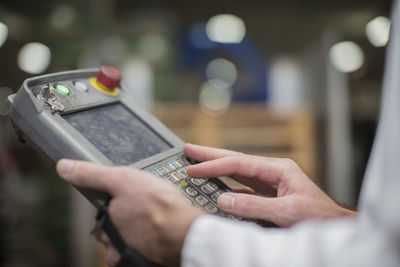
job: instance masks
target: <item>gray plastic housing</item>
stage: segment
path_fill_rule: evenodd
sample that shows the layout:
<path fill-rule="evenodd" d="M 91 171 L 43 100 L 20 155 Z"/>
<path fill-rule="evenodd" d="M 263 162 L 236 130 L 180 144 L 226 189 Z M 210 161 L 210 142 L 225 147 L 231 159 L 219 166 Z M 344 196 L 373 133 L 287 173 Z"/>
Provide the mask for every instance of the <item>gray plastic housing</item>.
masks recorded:
<path fill-rule="evenodd" d="M 83 160 L 105 165 L 115 165 L 73 127 L 63 119 L 62 115 L 76 112 L 114 103 L 121 103 L 151 129 L 169 144 L 172 148 L 165 151 L 132 164 L 133 167 L 142 169 L 175 155 L 183 154 L 183 148 L 184 142 L 152 115 L 135 104 L 133 99 L 125 92 L 123 84 L 119 87 L 121 93 L 117 96 L 109 96 L 99 91 L 92 86 L 89 79 L 97 76 L 99 69 L 69 71 L 35 77 L 25 80 L 17 93 L 8 97 L 7 104 L 9 111 L 9 117 L 18 136 L 42 152 L 55 162 L 63 158 Z M 36 96 L 42 87 L 50 83 L 57 83 L 61 82 L 73 90 L 70 96 L 56 95 L 65 107 L 63 112 L 53 112 L 47 104 L 39 100 Z M 99 207 L 108 199 L 108 195 L 102 192 L 80 188 L 77 189 L 95 206 Z M 73 81 L 80 81 L 88 85 L 88 91 L 84 92 L 74 89 Z"/>

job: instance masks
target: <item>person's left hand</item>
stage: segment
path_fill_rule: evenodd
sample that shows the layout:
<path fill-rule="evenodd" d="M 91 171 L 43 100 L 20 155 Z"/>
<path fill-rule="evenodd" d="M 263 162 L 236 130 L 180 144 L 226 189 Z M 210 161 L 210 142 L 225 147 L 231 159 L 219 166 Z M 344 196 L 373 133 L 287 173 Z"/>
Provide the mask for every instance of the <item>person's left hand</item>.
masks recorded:
<path fill-rule="evenodd" d="M 180 255 L 185 237 L 192 223 L 204 213 L 200 209 L 190 205 L 186 198 L 181 194 L 177 188 L 165 181 L 146 172 L 129 167 L 106 167 L 87 162 L 68 160 L 60 160 L 56 167 L 57 171 L 62 178 L 78 187 L 94 189 L 108 193 L 112 197 L 108 209 L 112 220 L 127 245 L 134 248 L 147 258 L 157 263 L 169 265 L 179 265 Z M 109 265 L 115 265 L 119 258 L 117 253 L 105 235 L 97 237 L 107 245 L 106 260 Z"/>

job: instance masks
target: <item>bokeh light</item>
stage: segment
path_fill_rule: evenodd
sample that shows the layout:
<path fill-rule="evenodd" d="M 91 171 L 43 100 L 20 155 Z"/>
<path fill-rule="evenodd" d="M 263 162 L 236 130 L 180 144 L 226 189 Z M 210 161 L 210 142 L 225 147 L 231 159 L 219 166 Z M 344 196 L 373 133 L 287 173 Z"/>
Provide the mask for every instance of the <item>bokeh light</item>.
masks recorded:
<path fill-rule="evenodd" d="M 0 22 L 0 48 L 3 45 L 6 40 L 8 36 L 8 28 L 4 23 Z"/>
<path fill-rule="evenodd" d="M 354 42 L 348 41 L 344 41 L 338 43 L 331 47 L 329 54 L 331 63 L 339 72 L 348 73 L 353 72 L 359 69 L 363 65 L 364 61 L 364 54 L 360 46 Z"/>
<path fill-rule="evenodd" d="M 390 27 L 391 23 L 389 19 L 385 17 L 381 16 L 379 16 L 370 21 L 366 26 L 366 34 L 368 39 L 371 43 L 373 45 L 376 47 L 384 47 L 388 43 L 390 34 Z"/>
<path fill-rule="evenodd" d="M 289 115 L 303 106 L 303 100 L 305 95 L 304 78 L 301 65 L 295 57 L 287 55 L 278 57 L 271 62 L 269 70 L 269 106 L 275 111 L 283 115 L 287 114 Z"/>
<path fill-rule="evenodd" d="M 206 31 L 209 38 L 212 41 L 220 43 L 240 43 L 243 39 L 246 32 L 246 28 L 244 23 L 242 19 L 234 15 L 230 14 L 222 14 L 211 17 L 207 23 L 206 27 Z"/>
<path fill-rule="evenodd" d="M 217 116 L 222 114 L 226 112 L 229 107 L 231 103 L 231 92 L 230 88 L 226 82 L 219 80 L 211 80 L 213 81 L 208 81 L 203 84 L 200 89 L 199 102 L 201 109 L 206 113 L 210 115 Z"/>
<path fill-rule="evenodd" d="M 221 80 L 223 81 L 230 87 L 234 84 L 237 78 L 237 69 L 235 65 L 230 61 L 226 59 L 222 58 L 218 58 L 213 60 L 207 65 L 206 70 L 206 76 L 209 81 L 212 82 L 216 80 Z"/>
<path fill-rule="evenodd" d="M 72 8 L 68 6 L 63 5 L 58 7 L 51 13 L 50 18 L 50 23 L 52 27 L 59 30 L 67 28 L 71 25 L 75 18 L 75 10 Z"/>
<path fill-rule="evenodd" d="M 155 75 L 154 71 L 151 65 L 147 61 L 137 58 L 132 57 L 127 59 L 124 63 L 121 68 L 121 72 L 123 79 L 123 83 L 125 86 L 125 91 L 131 98 L 135 100 L 135 103 L 139 105 L 144 108 L 149 108 L 153 103 L 153 91 Z"/>
<path fill-rule="evenodd" d="M 111 65 L 116 64 L 120 62 L 125 59 L 127 52 L 127 46 L 126 41 L 122 38 L 118 36 L 109 36 L 100 42 L 99 52 L 100 50 L 101 57 L 106 63 Z"/>
<path fill-rule="evenodd" d="M 19 52 L 17 60 L 19 68 L 30 74 L 36 74 L 41 73 L 47 69 L 50 63 L 51 57 L 51 52 L 49 48 L 45 45 L 41 43 L 36 42 L 32 42 L 27 44 L 23 46 Z"/>
<path fill-rule="evenodd" d="M 138 50 L 141 55 L 142 56 L 147 60 L 151 62 L 159 61 L 160 60 L 167 54 L 168 50 L 168 43 L 164 36 L 157 34 L 153 33 L 155 34 L 147 34 L 142 37 L 138 42 Z"/>

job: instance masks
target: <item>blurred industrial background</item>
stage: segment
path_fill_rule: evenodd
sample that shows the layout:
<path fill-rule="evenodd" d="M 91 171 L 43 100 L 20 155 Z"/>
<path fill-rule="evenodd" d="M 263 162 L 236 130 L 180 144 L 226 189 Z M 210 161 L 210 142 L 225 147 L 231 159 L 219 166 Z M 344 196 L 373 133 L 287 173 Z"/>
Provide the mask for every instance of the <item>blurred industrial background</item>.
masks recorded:
<path fill-rule="evenodd" d="M 154 113 L 185 141 L 238 150 L 249 153 L 294 158 L 310 177 L 339 202 L 356 208 L 361 182 L 373 139 L 378 116 L 386 47 L 390 30 L 390 0 L 324 0 L 209 1 L 103 0 L 40 1 L 2 0 L 0 6 L 0 266 L 14 267 L 43 266 L 102 266 L 101 249 L 89 234 L 95 212 L 85 200 L 55 174 L 53 164 L 40 157 L 31 147 L 17 143 L 8 119 L 5 100 L 8 95 L 16 92 L 25 78 L 46 73 L 105 65 L 115 66 L 121 71 L 124 83 L 138 103 Z"/>

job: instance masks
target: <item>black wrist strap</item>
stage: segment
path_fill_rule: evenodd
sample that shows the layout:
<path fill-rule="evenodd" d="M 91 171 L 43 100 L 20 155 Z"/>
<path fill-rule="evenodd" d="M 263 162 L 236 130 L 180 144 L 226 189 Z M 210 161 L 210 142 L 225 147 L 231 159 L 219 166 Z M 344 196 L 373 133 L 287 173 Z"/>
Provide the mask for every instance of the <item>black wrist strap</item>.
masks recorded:
<path fill-rule="evenodd" d="M 135 250 L 127 246 L 112 222 L 107 210 L 107 204 L 99 208 L 96 217 L 97 222 L 95 230 L 102 229 L 107 235 L 110 239 L 113 244 L 120 254 L 121 258 L 116 267 L 154 267 L 161 266 L 150 261 L 142 255 Z"/>

